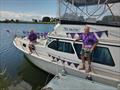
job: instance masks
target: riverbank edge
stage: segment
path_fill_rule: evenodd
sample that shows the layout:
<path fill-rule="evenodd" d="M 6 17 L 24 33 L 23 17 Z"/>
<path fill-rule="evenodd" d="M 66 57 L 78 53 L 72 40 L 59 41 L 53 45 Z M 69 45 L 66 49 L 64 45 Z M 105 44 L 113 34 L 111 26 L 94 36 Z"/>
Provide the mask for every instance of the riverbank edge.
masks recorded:
<path fill-rule="evenodd" d="M 16 24 L 56 24 L 58 22 L 0 22 L 1 23 L 5 23 L 10 24 L 8 23 L 13 24 L 11 23 Z"/>

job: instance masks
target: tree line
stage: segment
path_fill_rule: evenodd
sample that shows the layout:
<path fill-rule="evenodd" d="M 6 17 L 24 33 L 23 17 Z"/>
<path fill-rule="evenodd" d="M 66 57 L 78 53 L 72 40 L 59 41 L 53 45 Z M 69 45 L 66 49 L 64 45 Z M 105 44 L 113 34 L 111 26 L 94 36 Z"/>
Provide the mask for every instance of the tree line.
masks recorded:
<path fill-rule="evenodd" d="M 25 21 L 17 19 L 6 19 L 2 21 L 0 21 L 0 22 L 9 23 L 9 22 L 18 23 L 22 22 L 25 23 L 40 23 L 44 22 L 42 23 L 47 22 L 55 22 L 59 20 L 57 18 L 49 17 L 45 16 L 47 17 L 43 17 L 41 21 L 41 19 L 32 19 L 32 21 Z"/>

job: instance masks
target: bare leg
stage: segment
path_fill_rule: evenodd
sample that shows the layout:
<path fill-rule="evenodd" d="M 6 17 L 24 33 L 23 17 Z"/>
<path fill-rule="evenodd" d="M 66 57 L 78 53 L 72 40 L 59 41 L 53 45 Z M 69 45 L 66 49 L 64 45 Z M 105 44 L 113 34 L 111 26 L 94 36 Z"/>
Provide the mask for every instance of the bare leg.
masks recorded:
<path fill-rule="evenodd" d="M 29 48 L 31 54 L 32 52 L 32 47 L 30 43 Z"/>
<path fill-rule="evenodd" d="M 81 66 L 80 70 L 84 70 L 85 68 L 85 59 L 82 55 L 81 57 L 82 63 L 82 68 Z"/>
<path fill-rule="evenodd" d="M 88 65 L 86 69 L 86 73 L 92 72 L 91 71 L 91 62 L 90 58 L 85 58 L 88 60 L 86 60 L 88 63 Z"/>

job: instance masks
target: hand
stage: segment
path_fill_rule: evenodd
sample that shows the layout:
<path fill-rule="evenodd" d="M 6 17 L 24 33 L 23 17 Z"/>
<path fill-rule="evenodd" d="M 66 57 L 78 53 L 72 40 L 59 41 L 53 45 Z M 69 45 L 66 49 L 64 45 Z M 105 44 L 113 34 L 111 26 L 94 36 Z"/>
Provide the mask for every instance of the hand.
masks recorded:
<path fill-rule="evenodd" d="M 77 39 L 73 40 L 73 43 L 77 42 L 76 41 L 76 40 Z"/>
<path fill-rule="evenodd" d="M 91 52 L 95 49 L 91 48 L 90 51 Z"/>

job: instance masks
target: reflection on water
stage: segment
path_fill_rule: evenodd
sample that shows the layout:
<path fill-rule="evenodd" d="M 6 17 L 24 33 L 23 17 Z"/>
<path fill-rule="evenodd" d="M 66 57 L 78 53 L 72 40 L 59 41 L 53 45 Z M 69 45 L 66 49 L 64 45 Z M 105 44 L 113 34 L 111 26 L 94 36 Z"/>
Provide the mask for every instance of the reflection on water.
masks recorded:
<path fill-rule="evenodd" d="M 44 86 L 53 76 L 46 72 L 42 70 L 41 70 L 34 65 L 25 57 L 23 53 L 16 48 L 14 46 L 12 42 L 14 38 L 14 36 L 12 34 L 13 32 L 19 34 L 19 35 L 23 35 L 23 33 L 22 32 L 26 30 L 26 31 L 31 29 L 31 28 L 38 32 L 48 32 L 52 30 L 54 26 L 55 25 L 43 24 L 8 24 L 0 23 L 0 90 L 5 90 L 2 88 L 5 88 L 9 90 L 40 90 L 40 88 Z M 10 32 L 6 32 L 6 30 L 10 30 Z M 46 82 L 47 77 L 48 78 L 48 79 Z"/>
<path fill-rule="evenodd" d="M 50 79 L 54 76 L 50 75 L 48 81 L 46 81 L 48 77 L 49 74 L 46 72 L 42 70 L 41 70 L 33 65 L 32 63 L 27 60 L 28 61 L 24 60 L 26 61 L 22 64 L 21 69 L 19 73 L 19 75 L 22 79 L 23 80 L 30 84 L 34 89 L 43 87 L 49 80 L 52 80 Z"/>

